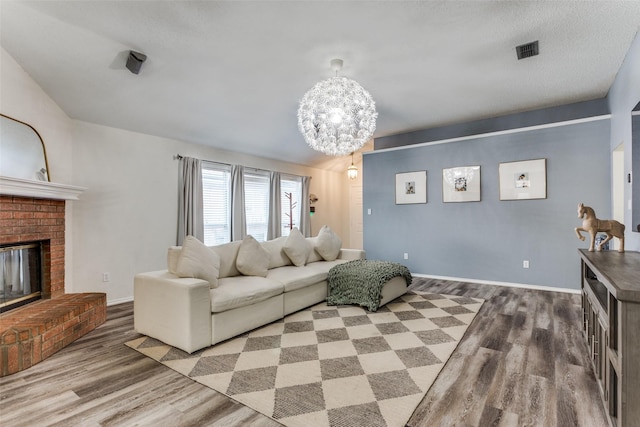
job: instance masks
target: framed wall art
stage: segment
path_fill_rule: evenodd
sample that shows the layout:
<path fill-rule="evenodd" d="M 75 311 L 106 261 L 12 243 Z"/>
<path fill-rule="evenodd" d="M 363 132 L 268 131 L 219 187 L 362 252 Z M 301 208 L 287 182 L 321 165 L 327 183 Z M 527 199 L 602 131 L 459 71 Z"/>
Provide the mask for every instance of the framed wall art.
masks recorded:
<path fill-rule="evenodd" d="M 396 204 L 408 204 L 427 203 L 427 196 L 426 192 L 427 184 L 427 176 L 426 171 L 419 171 L 415 172 L 396 173 Z"/>
<path fill-rule="evenodd" d="M 540 159 L 500 163 L 499 168 L 499 182 L 500 200 L 515 200 L 546 199 L 546 159 Z"/>
<path fill-rule="evenodd" d="M 480 185 L 480 166 L 466 166 L 462 167 L 456 167 L 443 169 L 442 181 L 443 187 L 443 203 L 458 202 L 472 202 L 481 200 Z"/>

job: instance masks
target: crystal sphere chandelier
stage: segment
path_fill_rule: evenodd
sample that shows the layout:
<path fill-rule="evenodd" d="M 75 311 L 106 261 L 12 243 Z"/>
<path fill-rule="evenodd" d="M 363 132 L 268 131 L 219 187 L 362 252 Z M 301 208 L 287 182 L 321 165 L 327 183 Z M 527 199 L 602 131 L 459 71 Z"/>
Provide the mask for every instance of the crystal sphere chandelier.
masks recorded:
<path fill-rule="evenodd" d="M 300 103 L 298 111 L 298 126 L 306 141 L 312 148 L 328 155 L 338 156 L 343 155 L 356 151 L 372 138 L 376 125 L 377 114 L 374 100 L 368 92 L 354 80 L 337 76 L 337 73 L 342 67 L 343 61 L 339 59 L 333 59 L 330 64 L 336 72 L 336 76 L 322 81 L 313 86 L 303 97 Z"/>

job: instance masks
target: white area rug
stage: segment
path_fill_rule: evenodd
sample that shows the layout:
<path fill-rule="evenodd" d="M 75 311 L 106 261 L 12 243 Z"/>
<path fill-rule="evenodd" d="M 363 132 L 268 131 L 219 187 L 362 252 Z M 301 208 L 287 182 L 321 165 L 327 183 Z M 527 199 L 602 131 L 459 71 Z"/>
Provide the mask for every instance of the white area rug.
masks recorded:
<path fill-rule="evenodd" d="M 482 305 L 481 299 L 413 292 L 406 294 L 374 312 L 355 306 L 328 306 L 322 303 L 241 336 L 202 350 L 191 355 L 146 336 L 125 344 L 176 371 L 237 401 L 287 426 L 304 427 L 404 426 L 438 375 Z"/>

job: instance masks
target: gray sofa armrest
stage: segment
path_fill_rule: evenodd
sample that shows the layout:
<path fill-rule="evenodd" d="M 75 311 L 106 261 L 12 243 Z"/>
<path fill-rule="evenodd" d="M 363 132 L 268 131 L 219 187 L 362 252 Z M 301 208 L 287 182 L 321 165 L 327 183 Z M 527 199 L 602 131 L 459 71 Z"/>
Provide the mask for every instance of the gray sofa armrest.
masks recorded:
<path fill-rule="evenodd" d="M 366 259 L 366 253 L 364 250 L 356 249 L 343 249 L 345 248 L 341 249 L 339 255 L 338 254 L 338 259 L 347 260 L 352 261 L 350 260 Z"/>
<path fill-rule="evenodd" d="M 200 279 L 186 278 L 180 278 L 164 270 L 139 274 L 134 277 L 134 329 L 138 332 L 157 339 L 190 353 L 207 346 L 211 345 L 211 314 L 210 287 L 208 282 Z"/>

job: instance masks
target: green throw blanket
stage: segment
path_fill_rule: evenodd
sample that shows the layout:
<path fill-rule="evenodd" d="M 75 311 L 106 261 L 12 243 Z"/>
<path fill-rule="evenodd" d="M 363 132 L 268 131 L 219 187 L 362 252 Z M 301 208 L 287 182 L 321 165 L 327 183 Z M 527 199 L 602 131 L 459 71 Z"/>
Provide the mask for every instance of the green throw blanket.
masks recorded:
<path fill-rule="evenodd" d="M 369 311 L 375 311 L 379 308 L 382 288 L 387 282 L 395 277 L 404 277 L 408 286 L 412 281 L 412 277 L 408 268 L 398 263 L 370 260 L 354 260 L 332 267 L 328 273 L 329 294 L 327 298 L 327 305 L 357 304 L 368 308 Z"/>

